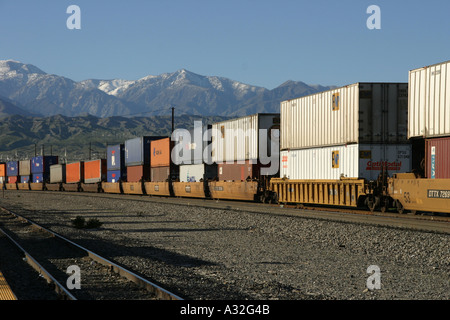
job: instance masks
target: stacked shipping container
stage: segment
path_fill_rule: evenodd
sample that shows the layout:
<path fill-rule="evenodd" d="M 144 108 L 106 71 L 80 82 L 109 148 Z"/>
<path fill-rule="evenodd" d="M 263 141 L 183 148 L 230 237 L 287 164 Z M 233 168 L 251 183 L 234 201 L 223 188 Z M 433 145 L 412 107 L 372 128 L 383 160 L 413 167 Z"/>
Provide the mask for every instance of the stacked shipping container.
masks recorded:
<path fill-rule="evenodd" d="M 261 158 L 270 156 L 274 150 L 271 149 L 273 134 L 280 129 L 280 114 L 257 114 L 212 124 L 212 161 L 218 165 L 218 180 L 235 180 L 239 181 L 249 179 L 258 179 L 261 175 L 261 167 L 271 165 L 266 163 L 262 166 Z M 260 140 L 267 137 L 266 141 Z M 260 147 L 264 146 L 266 150 Z"/>
<path fill-rule="evenodd" d="M 124 151 L 125 157 L 125 165 L 127 169 L 127 182 L 137 182 L 142 181 L 149 180 L 150 174 L 150 143 L 152 139 L 151 137 L 137 137 L 139 138 L 130 139 L 125 141 L 125 147 Z"/>
<path fill-rule="evenodd" d="M 296 99 L 281 102 L 281 134 L 280 177 L 286 177 L 290 179 L 330 179 L 335 180 L 341 177 L 376 179 L 384 167 L 389 173 L 406 172 L 411 169 L 411 147 L 407 139 L 407 108 L 408 83 L 358 83 L 351 85 Z"/>
<path fill-rule="evenodd" d="M 19 161 L 19 165 L 20 181 L 17 182 L 24 183 L 28 183 L 30 182 L 31 172 L 31 164 L 30 160 L 21 160 L 23 161 Z"/>
<path fill-rule="evenodd" d="M 33 183 L 41 183 L 45 181 L 50 181 L 50 166 L 58 163 L 58 156 L 36 156 L 31 159 L 31 174 Z"/>
<path fill-rule="evenodd" d="M 409 110 L 408 123 L 408 137 L 416 141 L 424 140 L 425 176 L 431 179 L 450 179 L 450 61 L 441 63 L 409 71 L 409 101 L 408 106 Z M 422 147 L 423 143 L 418 145 Z"/>
<path fill-rule="evenodd" d="M 0 163 L 0 183 L 4 183 L 7 182 L 6 165 L 6 163 Z"/>
<path fill-rule="evenodd" d="M 7 178 L 8 178 L 7 182 L 10 183 L 17 183 L 19 180 L 19 162 L 17 161 L 11 161 L 7 162 Z"/>
<path fill-rule="evenodd" d="M 169 180 L 170 177 L 172 180 L 176 180 L 178 176 L 178 166 L 174 165 L 171 158 L 171 152 L 174 145 L 170 138 L 160 139 L 151 141 L 150 151 L 151 163 L 151 170 L 150 168 L 151 175 L 150 182 L 163 182 Z"/>
<path fill-rule="evenodd" d="M 180 152 L 183 152 L 182 159 L 175 159 L 176 163 L 180 163 L 179 170 L 179 178 L 180 182 L 198 182 L 201 180 L 206 181 L 215 179 L 217 176 L 217 164 L 212 163 L 211 148 L 211 133 L 212 125 L 202 126 L 201 123 L 195 124 L 193 129 L 188 131 L 190 139 L 188 139 L 177 141 L 177 144 L 180 144 Z"/>
<path fill-rule="evenodd" d="M 106 181 L 112 183 L 116 183 L 120 181 L 127 181 L 127 173 L 125 165 L 125 144 L 119 144 L 117 145 L 107 146 L 107 177 Z"/>

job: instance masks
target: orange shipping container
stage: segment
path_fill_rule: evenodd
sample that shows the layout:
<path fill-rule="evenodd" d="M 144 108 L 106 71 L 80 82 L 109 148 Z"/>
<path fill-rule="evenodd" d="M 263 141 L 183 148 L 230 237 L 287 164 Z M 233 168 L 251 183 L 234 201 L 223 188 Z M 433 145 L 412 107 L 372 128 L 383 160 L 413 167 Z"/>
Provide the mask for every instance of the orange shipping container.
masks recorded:
<path fill-rule="evenodd" d="M 6 164 L 2 163 L 1 165 L 0 163 L 0 177 L 6 177 Z"/>
<path fill-rule="evenodd" d="M 83 182 L 83 175 L 84 169 L 83 171 L 84 163 L 82 162 L 78 162 L 74 163 L 66 164 L 66 183 L 74 183 Z"/>
<path fill-rule="evenodd" d="M 106 159 L 98 159 L 100 160 L 85 161 L 84 164 L 84 183 L 95 183 L 103 181 L 106 181 L 107 167 Z"/>
<path fill-rule="evenodd" d="M 163 139 L 151 141 L 150 147 L 151 159 L 150 163 L 152 168 L 161 167 L 165 167 L 170 166 L 171 160 L 171 147 L 173 144 L 170 138 Z"/>

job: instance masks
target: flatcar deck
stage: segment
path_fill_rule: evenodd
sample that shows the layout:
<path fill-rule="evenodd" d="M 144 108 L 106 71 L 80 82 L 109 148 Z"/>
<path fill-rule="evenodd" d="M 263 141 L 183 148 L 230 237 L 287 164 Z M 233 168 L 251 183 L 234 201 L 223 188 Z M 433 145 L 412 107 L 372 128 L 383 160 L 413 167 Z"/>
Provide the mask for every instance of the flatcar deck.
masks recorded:
<path fill-rule="evenodd" d="M 0 300 L 17 300 L 17 299 L 7 282 L 3 275 L 1 271 L 0 272 Z"/>

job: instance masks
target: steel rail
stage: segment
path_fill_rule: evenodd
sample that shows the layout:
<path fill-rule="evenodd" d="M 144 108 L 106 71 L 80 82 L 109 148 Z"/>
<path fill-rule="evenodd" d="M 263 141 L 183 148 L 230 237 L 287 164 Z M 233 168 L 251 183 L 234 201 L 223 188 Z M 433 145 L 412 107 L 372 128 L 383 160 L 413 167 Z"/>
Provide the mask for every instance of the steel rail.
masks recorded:
<path fill-rule="evenodd" d="M 0 232 L 4 234 L 16 247 L 18 249 L 25 255 L 26 262 L 41 275 L 46 279 L 48 283 L 52 283 L 55 287 L 55 291 L 57 292 L 60 297 L 70 300 L 78 300 L 60 283 L 41 265 L 18 243 L 4 230 L 0 227 Z"/>
<path fill-rule="evenodd" d="M 1 206 L 0 209 L 12 215 L 19 219 L 27 222 L 39 229 L 44 231 L 70 244 L 87 253 L 90 258 L 99 263 L 108 267 L 121 276 L 131 281 L 150 292 L 160 299 L 165 300 L 183 300 L 182 298 L 172 293 L 156 284 L 117 264 L 105 258 L 104 258 L 90 250 L 46 228 L 23 216 Z M 33 259 L 32 260 L 43 270 L 45 270 Z M 57 282 L 54 278 L 49 275 L 53 280 Z M 12 238 L 11 240 L 16 243 Z"/>

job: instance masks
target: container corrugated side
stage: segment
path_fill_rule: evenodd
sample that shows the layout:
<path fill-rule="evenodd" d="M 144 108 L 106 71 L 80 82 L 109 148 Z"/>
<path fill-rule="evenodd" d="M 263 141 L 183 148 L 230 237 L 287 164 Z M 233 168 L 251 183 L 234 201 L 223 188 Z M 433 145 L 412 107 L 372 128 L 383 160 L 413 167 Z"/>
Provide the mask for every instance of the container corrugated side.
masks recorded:
<path fill-rule="evenodd" d="M 20 183 L 29 183 L 30 181 L 30 175 L 22 176 L 21 174 L 20 179 Z"/>
<path fill-rule="evenodd" d="M 117 145 L 111 145 L 107 146 L 107 170 L 120 170 L 124 168 L 125 166 L 125 145 L 123 144 L 119 144 Z"/>
<path fill-rule="evenodd" d="M 260 129 L 267 133 L 267 145 L 269 146 L 265 155 L 270 154 L 270 139 L 272 130 L 279 129 L 280 123 L 280 114 L 275 113 L 271 114 L 257 114 L 212 124 L 212 141 L 211 145 L 212 149 L 212 161 L 217 164 L 225 162 L 229 162 L 251 160 L 257 160 L 261 158 L 259 144 L 260 140 L 259 133 Z"/>
<path fill-rule="evenodd" d="M 107 171 L 107 179 L 106 181 L 110 183 L 117 183 L 120 181 L 126 181 L 126 175 L 123 175 L 123 172 L 120 170 L 111 170 Z"/>
<path fill-rule="evenodd" d="M 95 183 L 103 181 L 106 181 L 107 167 L 106 169 L 107 162 L 106 164 L 106 159 L 96 159 L 98 160 L 94 160 L 86 161 L 84 163 L 84 183 Z"/>
<path fill-rule="evenodd" d="M 164 139 L 156 140 L 151 141 L 150 148 L 151 158 L 150 162 L 152 168 L 159 167 L 165 167 L 170 166 L 171 162 L 171 152 L 173 143 L 169 137 Z"/>
<path fill-rule="evenodd" d="M 19 161 L 19 171 L 21 176 L 30 176 L 31 174 L 31 164 L 30 160 L 23 160 Z"/>
<path fill-rule="evenodd" d="M 357 83 L 354 84 L 299 98 L 281 102 L 280 108 L 281 116 L 281 139 L 280 144 L 281 150 L 293 150 L 307 148 L 359 143 L 390 143 L 394 144 L 407 143 L 407 107 L 408 83 Z"/>
<path fill-rule="evenodd" d="M 10 161 L 8 162 L 7 163 L 7 176 L 18 176 L 19 174 L 19 162 L 17 161 Z"/>
<path fill-rule="evenodd" d="M 430 179 L 450 179 L 450 136 L 445 138 L 439 138 L 427 139 L 425 143 L 426 145 L 426 177 Z"/>
<path fill-rule="evenodd" d="M 35 183 L 42 183 L 49 180 L 49 173 L 47 172 L 40 172 L 42 173 L 38 173 L 32 174 L 32 182 Z"/>
<path fill-rule="evenodd" d="M 280 178 L 285 177 L 291 179 L 338 180 L 342 176 L 349 178 L 363 178 L 369 180 L 376 180 L 381 172 L 383 165 L 387 168 L 388 175 L 392 176 L 393 173 L 409 172 L 411 169 L 411 145 L 407 144 L 391 145 L 367 144 L 354 144 L 352 145 L 336 146 L 295 150 L 288 151 L 284 150 L 280 152 Z"/>
<path fill-rule="evenodd" d="M 131 182 L 148 181 L 150 178 L 150 168 L 147 164 L 143 166 L 127 166 L 127 182 Z"/>
<path fill-rule="evenodd" d="M 79 183 L 83 182 L 84 176 L 83 178 L 84 171 L 83 166 L 84 168 L 84 162 L 80 161 L 82 162 L 78 162 L 66 164 L 66 183 Z"/>
<path fill-rule="evenodd" d="M 5 177 L 7 176 L 7 172 L 6 163 L 0 163 L 0 177 Z"/>
<path fill-rule="evenodd" d="M 445 62 L 409 71 L 409 87 L 408 120 L 408 138 L 419 137 L 429 138 L 443 136 L 450 136 L 450 61 Z"/>
<path fill-rule="evenodd" d="M 65 183 L 65 175 L 66 173 L 65 164 L 56 164 L 50 166 L 50 183 Z"/>
<path fill-rule="evenodd" d="M 179 168 L 180 174 L 179 179 L 180 177 L 180 182 L 199 182 L 201 178 L 206 180 L 211 179 L 211 180 L 217 177 L 218 170 L 216 164 L 209 165 L 205 164 L 194 164 L 190 165 L 181 165 Z"/>

